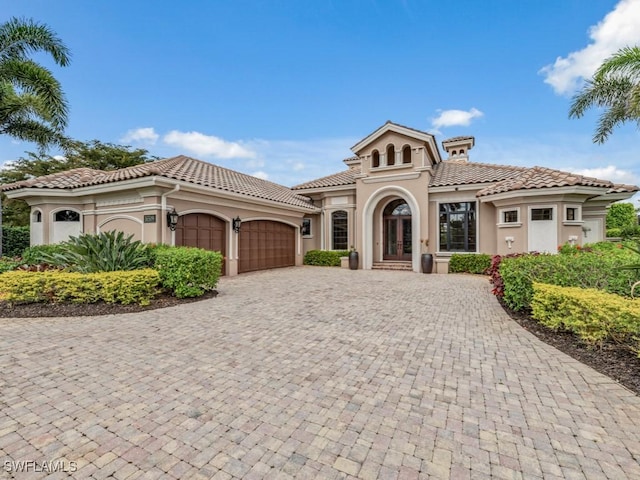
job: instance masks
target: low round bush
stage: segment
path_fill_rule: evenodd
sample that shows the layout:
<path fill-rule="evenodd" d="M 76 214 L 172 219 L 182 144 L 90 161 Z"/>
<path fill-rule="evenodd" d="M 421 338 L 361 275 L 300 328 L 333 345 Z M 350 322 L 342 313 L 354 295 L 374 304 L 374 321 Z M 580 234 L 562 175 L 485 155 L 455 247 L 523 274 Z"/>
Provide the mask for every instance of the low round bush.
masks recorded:
<path fill-rule="evenodd" d="M 449 273 L 463 273 L 482 274 L 486 274 L 491 265 L 491 255 L 485 254 L 453 254 L 450 259 L 449 264 Z"/>
<path fill-rule="evenodd" d="M 202 296 L 206 291 L 214 290 L 217 285 L 221 272 L 223 258 L 220 252 L 206 250 L 198 248 L 186 247 L 175 247 L 163 245 L 150 247 L 150 254 L 154 268 L 158 271 L 162 287 L 171 291 L 179 298 Z"/>

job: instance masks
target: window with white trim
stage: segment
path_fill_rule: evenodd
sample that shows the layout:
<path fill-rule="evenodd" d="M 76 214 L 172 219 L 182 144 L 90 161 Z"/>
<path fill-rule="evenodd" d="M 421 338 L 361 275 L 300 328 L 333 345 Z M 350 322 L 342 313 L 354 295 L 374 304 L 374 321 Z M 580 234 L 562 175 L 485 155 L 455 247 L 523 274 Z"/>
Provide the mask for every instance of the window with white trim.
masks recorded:
<path fill-rule="evenodd" d="M 519 211 L 516 209 L 512 210 L 504 210 L 500 213 L 502 213 L 502 223 L 517 223 L 519 220 Z"/>
<path fill-rule="evenodd" d="M 575 223 L 582 222 L 581 207 L 578 205 L 567 205 L 564 210 L 565 214 L 564 215 L 564 221 L 568 223 Z"/>

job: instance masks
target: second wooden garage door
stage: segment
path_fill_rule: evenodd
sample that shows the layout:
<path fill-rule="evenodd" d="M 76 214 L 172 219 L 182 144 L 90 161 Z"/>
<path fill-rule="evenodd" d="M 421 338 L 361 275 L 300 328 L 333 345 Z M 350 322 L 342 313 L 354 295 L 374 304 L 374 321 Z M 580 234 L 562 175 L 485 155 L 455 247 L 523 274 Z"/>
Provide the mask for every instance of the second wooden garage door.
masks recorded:
<path fill-rule="evenodd" d="M 295 266 L 295 231 L 294 227 L 278 222 L 261 220 L 242 222 L 239 237 L 239 254 L 238 273 L 290 266 Z"/>

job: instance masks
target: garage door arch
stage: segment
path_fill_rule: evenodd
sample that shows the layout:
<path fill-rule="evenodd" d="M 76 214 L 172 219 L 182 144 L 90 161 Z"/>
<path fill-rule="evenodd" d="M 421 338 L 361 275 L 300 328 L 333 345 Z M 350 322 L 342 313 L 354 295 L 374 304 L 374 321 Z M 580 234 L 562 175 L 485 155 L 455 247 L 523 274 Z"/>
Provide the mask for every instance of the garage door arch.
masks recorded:
<path fill-rule="evenodd" d="M 226 248 L 227 228 L 228 222 L 221 218 L 209 213 L 186 213 L 179 216 L 175 232 L 175 245 L 202 248 L 207 250 L 218 251 L 226 258 Z M 222 273 L 224 276 L 226 269 L 225 261 L 223 259 L 222 269 Z"/>
<path fill-rule="evenodd" d="M 286 267 L 295 265 L 296 245 L 296 227 L 283 222 L 273 220 L 256 219 L 252 220 L 243 220 L 238 237 L 238 273 L 242 273 L 266 269 Z"/>

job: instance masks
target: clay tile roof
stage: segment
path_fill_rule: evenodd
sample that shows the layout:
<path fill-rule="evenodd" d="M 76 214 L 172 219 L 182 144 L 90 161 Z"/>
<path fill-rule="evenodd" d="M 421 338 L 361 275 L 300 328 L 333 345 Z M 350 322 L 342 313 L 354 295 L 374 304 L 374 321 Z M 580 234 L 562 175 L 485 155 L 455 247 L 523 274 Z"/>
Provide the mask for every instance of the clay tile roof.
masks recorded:
<path fill-rule="evenodd" d="M 430 182 L 430 187 L 496 182 L 519 176 L 528 169 L 522 167 L 508 166 L 466 162 L 445 161 L 434 165 L 432 178 Z"/>
<path fill-rule="evenodd" d="M 442 143 L 444 144 L 450 142 L 455 142 L 465 140 L 474 140 L 476 139 L 472 136 L 455 136 L 457 137 L 453 137 L 443 140 Z"/>
<path fill-rule="evenodd" d="M 315 209 L 310 200 L 306 197 L 297 194 L 288 188 L 263 179 L 244 174 L 199 160 L 184 156 L 175 157 L 112 171 L 105 171 L 86 169 L 77 169 L 37 178 L 27 181 L 4 185 L 0 189 L 4 191 L 30 187 L 60 189 L 69 189 L 108 183 L 150 176 L 160 176 L 225 191 L 300 207 Z"/>
<path fill-rule="evenodd" d="M 503 180 L 478 192 L 477 197 L 519 190 L 539 189 L 546 188 L 570 186 L 581 186 L 608 187 L 610 193 L 616 186 L 612 182 L 595 178 L 543 167 L 534 167 L 525 170 L 524 172 L 517 176 Z M 628 191 L 637 191 L 637 187 L 629 186 L 625 186 L 631 189 L 635 188 L 635 190 L 625 190 Z"/>
<path fill-rule="evenodd" d="M 329 187 L 355 184 L 355 175 L 360 173 L 360 169 L 350 169 L 334 174 L 330 175 L 308 182 L 294 186 L 291 190 L 297 190 Z"/>

